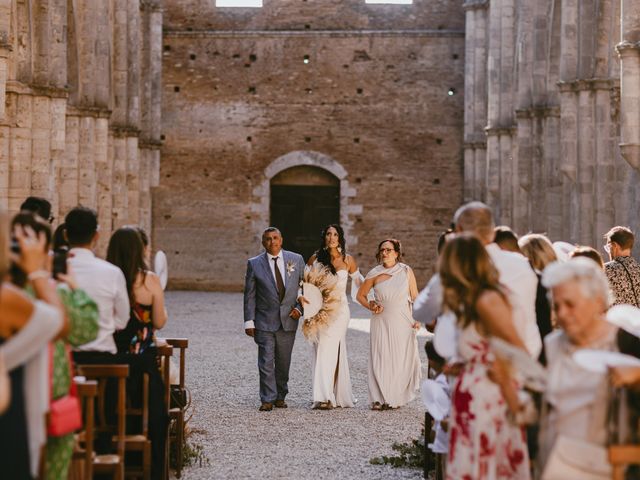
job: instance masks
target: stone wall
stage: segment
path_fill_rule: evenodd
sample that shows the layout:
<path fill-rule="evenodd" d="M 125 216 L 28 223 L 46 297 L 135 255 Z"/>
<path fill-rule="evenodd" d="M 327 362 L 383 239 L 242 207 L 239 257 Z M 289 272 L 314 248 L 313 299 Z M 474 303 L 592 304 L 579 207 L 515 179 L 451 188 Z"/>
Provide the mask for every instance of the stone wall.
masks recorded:
<path fill-rule="evenodd" d="M 157 182 L 159 168 L 162 17 L 161 0 L 0 0 L 0 206 L 14 213 L 27 196 L 34 195 L 48 198 L 53 203 L 53 215 L 60 220 L 69 209 L 79 204 L 97 209 L 100 218 L 101 239 L 98 251 L 103 254 L 112 229 L 126 223 L 138 223 L 149 230 L 151 226 L 151 189 Z"/>
<path fill-rule="evenodd" d="M 466 0 L 465 135 L 465 199 L 483 199 L 495 208 L 500 223 L 511 224 L 518 233 L 545 232 L 553 239 L 601 247 L 603 234 L 615 225 L 628 225 L 640 233 L 640 185 L 638 174 L 640 163 L 640 14 L 637 1 L 603 0 L 565 1 L 541 0 Z"/>
<path fill-rule="evenodd" d="M 389 236 L 399 237 L 406 248 L 407 262 L 415 268 L 420 283 L 426 282 L 433 268 L 437 234 L 448 226 L 453 212 L 462 199 L 462 157 L 464 57 L 463 9 L 454 2 L 418 2 L 412 6 L 368 6 L 361 0 L 314 2 L 270 1 L 261 9 L 215 9 L 213 1 L 166 1 L 163 55 L 162 158 L 159 187 L 154 191 L 154 240 L 168 255 L 173 287 L 241 289 L 246 259 L 260 252 L 259 234 L 269 223 L 269 180 L 286 168 L 304 164 L 329 170 L 340 182 L 340 219 L 347 233 L 347 246 L 365 273 L 373 266 L 376 243 Z"/>

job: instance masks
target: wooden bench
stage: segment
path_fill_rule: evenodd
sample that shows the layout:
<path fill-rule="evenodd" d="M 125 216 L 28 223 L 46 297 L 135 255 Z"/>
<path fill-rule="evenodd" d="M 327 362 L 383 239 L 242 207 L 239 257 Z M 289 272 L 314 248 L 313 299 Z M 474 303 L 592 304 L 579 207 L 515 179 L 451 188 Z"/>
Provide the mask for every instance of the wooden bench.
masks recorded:
<path fill-rule="evenodd" d="M 96 381 L 88 380 L 78 381 L 74 380 L 77 389 L 77 393 L 84 412 L 84 424 L 82 430 L 76 434 L 76 444 L 74 448 L 69 476 L 70 480 L 91 480 L 93 475 L 93 461 L 94 453 L 93 446 L 94 432 L 95 412 L 94 408 L 96 398 L 98 394 L 98 385 Z M 80 440 L 84 446 L 80 446 Z"/>

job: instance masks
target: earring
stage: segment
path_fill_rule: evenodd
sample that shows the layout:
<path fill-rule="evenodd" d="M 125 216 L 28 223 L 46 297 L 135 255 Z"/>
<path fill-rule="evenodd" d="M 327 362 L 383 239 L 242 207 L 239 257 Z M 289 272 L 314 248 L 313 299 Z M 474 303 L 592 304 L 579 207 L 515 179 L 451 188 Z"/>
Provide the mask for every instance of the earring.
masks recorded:
<path fill-rule="evenodd" d="M 337 248 L 337 251 L 340 253 L 342 253 L 342 249 L 339 245 Z"/>

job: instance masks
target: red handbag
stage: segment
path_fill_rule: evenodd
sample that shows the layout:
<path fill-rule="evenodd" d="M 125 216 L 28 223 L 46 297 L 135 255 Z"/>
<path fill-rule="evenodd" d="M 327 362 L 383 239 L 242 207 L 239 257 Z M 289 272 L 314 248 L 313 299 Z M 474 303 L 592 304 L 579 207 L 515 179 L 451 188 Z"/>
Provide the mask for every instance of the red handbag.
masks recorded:
<path fill-rule="evenodd" d="M 77 394 L 75 383 L 73 379 L 72 359 L 70 354 L 69 347 L 65 345 L 65 349 L 68 357 L 69 370 L 71 379 L 71 386 L 68 394 L 56 399 L 51 399 L 48 425 L 48 436 L 59 437 L 72 433 L 82 427 L 82 421 L 80 403 Z M 53 344 L 50 344 L 50 386 L 51 398 L 53 397 L 53 355 L 54 349 Z"/>

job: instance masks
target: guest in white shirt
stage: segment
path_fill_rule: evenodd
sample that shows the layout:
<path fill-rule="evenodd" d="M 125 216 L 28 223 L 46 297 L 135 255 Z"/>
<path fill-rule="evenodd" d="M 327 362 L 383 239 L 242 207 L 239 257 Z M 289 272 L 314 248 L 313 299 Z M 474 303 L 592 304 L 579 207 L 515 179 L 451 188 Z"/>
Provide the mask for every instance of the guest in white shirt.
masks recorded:
<path fill-rule="evenodd" d="M 111 363 L 111 358 L 117 351 L 113 336 L 114 331 L 125 328 L 128 322 L 130 314 L 130 305 L 124 275 L 119 268 L 95 256 L 93 249 L 98 238 L 97 212 L 85 207 L 76 207 L 69 212 L 65 219 L 65 229 L 70 248 L 69 257 L 69 264 L 76 278 L 78 285 L 88 293 L 99 306 L 99 330 L 97 339 L 75 349 L 74 357 L 78 363 Z"/>
<path fill-rule="evenodd" d="M 495 226 L 491 209 L 484 203 L 475 201 L 465 204 L 457 210 L 454 216 L 456 231 L 472 233 L 482 242 L 499 273 L 499 281 L 507 289 L 509 300 L 512 306 L 514 325 L 531 356 L 537 358 L 542 348 L 542 343 L 536 319 L 535 306 L 538 278 L 529 263 L 528 259 L 521 254 L 503 250 L 493 242 Z"/>

